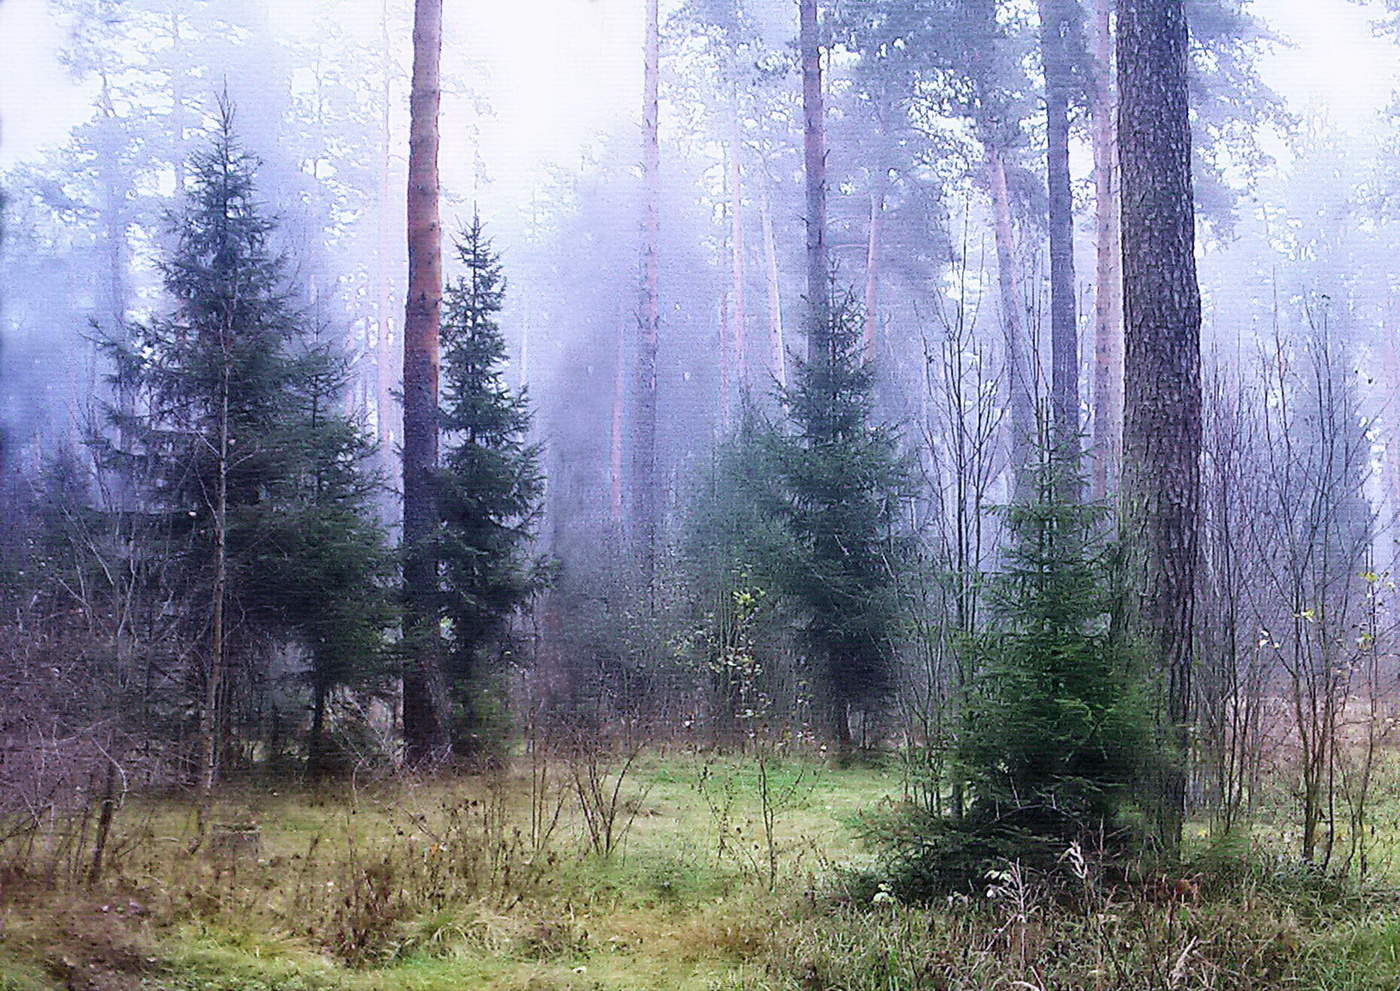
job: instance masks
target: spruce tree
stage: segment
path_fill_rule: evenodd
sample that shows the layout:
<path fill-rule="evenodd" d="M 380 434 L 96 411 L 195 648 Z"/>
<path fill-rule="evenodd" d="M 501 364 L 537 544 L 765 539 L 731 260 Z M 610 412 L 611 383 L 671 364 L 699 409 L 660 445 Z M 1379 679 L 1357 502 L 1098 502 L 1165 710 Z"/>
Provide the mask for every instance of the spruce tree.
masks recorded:
<path fill-rule="evenodd" d="M 1073 842 L 1123 850 L 1133 838 L 1125 827 L 1134 786 L 1154 758 L 1146 679 L 1140 662 L 1111 625 L 1118 551 L 1103 539 L 1105 506 L 1078 502 L 1077 444 L 1061 453 L 1052 447 L 1053 419 L 1041 410 L 1035 461 L 1026 467 L 1019 501 L 1003 509 L 1008 540 L 1001 571 L 987 578 L 990 619 L 985 629 L 957 647 L 975 654 L 977 674 L 966 696 L 962 731 L 955 752 L 967 799 L 952 815 L 915 807 L 871 822 L 870 835 L 886 854 L 885 877 L 902 899 L 927 900 L 982 886 L 988 873 L 1011 861 L 1051 871 Z"/>
<path fill-rule="evenodd" d="M 1113 548 L 1102 541 L 1105 507 L 1078 503 L 1077 441 L 1057 450 L 1047 443 L 1053 428 L 1045 422 L 1029 500 L 1004 508 L 1009 544 L 1002 569 L 989 584 L 993 619 L 977 644 L 981 669 L 970 696 L 960 757 L 971 791 L 970 825 L 996 835 L 1016 836 L 1006 854 L 1023 858 L 1039 851 L 1062 852 L 1065 842 L 1111 832 L 1144 760 L 1148 725 L 1141 680 L 1122 641 L 1111 629 Z"/>
<path fill-rule="evenodd" d="M 897 604 L 892 577 L 904 552 L 896 533 L 898 505 L 907 485 L 894 431 L 873 421 L 873 370 L 862 355 L 862 320 L 849 298 L 831 307 L 827 332 L 819 336 L 821 345 L 796 366 L 794 386 L 779 393 L 791 431 L 772 437 L 774 468 L 781 488 L 777 510 L 792 541 L 793 559 L 783 570 L 789 596 L 805 616 L 805 633 L 814 657 L 813 682 L 825 696 L 833 738 L 843 754 L 851 747 L 849 716 L 851 707 L 878 702 L 890 687 Z"/>
<path fill-rule="evenodd" d="M 122 472 L 142 501 L 142 540 L 133 542 L 138 567 L 150 567 L 150 557 L 175 551 L 163 564 L 162 589 L 182 616 L 182 634 L 195 665 L 199 781 L 206 798 L 215 781 L 228 730 L 233 678 L 269 647 L 292 639 L 305 643 L 319 664 L 328 664 L 323 635 L 315 630 L 330 607 L 361 622 L 359 649 L 377 638 L 381 596 L 376 583 L 384 536 L 369 515 L 362 434 L 339 410 L 345 380 L 333 351 L 318 345 L 306 317 L 293 305 L 289 264 L 271 245 L 277 224 L 263 212 L 255 191 L 256 160 L 235 140 L 233 109 L 224 105 L 211 146 L 191 160 L 188 200 L 173 222 L 174 246 L 161 265 L 170 313 L 136 326 L 103 346 L 115 361 L 117 392 L 134 400 L 108 410 L 116 438 L 103 444 L 109 465 Z"/>
<path fill-rule="evenodd" d="M 383 481 L 370 465 L 377 452 L 366 425 L 344 411 L 344 398 L 352 377 L 352 361 L 342 348 L 319 335 L 304 342 L 288 398 L 291 412 L 282 441 L 293 454 L 290 464 L 297 474 L 288 480 L 287 503 L 278 517 L 276 538 L 264 543 L 273 551 L 264 559 L 268 571 L 262 589 L 277 602 L 289 633 L 304 647 L 310 664 L 306 675 L 311 691 L 311 718 L 307 751 L 307 770 L 312 776 L 334 769 L 335 760 L 329 745 L 328 707 L 337 689 L 386 687 L 391 668 L 382 635 L 395 619 L 390 581 L 394 578 L 394 559 L 374 505 Z"/>
<path fill-rule="evenodd" d="M 443 385 L 439 421 L 444 441 L 443 464 L 437 475 L 436 498 L 441 521 L 437 544 L 443 583 L 442 610 L 450 629 L 447 680 L 454 707 L 454 748 L 460 757 L 479 758 L 491 743 L 492 714 L 501 710 L 500 671 L 488 667 L 492 647 L 501 647 L 510 620 L 548 580 L 548 564 L 531 551 L 544 493 L 539 446 L 528 441 L 532 417 L 527 395 L 507 388 L 501 378 L 507 350 L 498 323 L 506 286 L 499 258 L 477 215 L 456 242 L 457 254 L 466 271 L 447 286 L 444 298 L 443 345 Z"/>

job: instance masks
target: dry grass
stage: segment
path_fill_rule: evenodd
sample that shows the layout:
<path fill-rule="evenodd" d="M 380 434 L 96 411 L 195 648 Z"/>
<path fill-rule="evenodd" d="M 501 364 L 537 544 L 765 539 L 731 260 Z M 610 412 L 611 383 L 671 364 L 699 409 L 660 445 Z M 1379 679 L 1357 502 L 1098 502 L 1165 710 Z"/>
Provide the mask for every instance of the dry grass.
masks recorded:
<path fill-rule="evenodd" d="M 1257 863 L 1186 899 L 1092 886 L 1069 899 L 1032 877 L 1017 882 L 1019 895 L 927 908 L 877 902 L 832 888 L 833 869 L 867 857 L 854 840 L 853 817 L 899 792 L 897 772 L 790 764 L 774 766 L 771 781 L 789 799 L 774 820 L 773 840 L 782 877 L 771 892 L 761 869 L 767 851 L 753 762 L 684 756 L 641 760 L 621 788 L 628 827 L 612 857 L 595 854 L 561 765 L 541 802 L 527 775 L 313 791 L 268 788 L 224 792 L 216 820 L 257 829 L 258 848 L 188 856 L 194 825 L 188 804 L 164 798 L 133 802 L 119 816 L 120 850 L 106 881 L 91 890 L 54 887 L 35 877 L 9 876 L 0 906 L 0 990 L 168 991 L 444 991 L 465 988 L 511 991 L 876 991 L 1001 988 L 1382 989 L 1400 987 L 1400 913 L 1352 887 Z"/>
<path fill-rule="evenodd" d="M 760 949 L 771 930 L 770 897 L 751 875 L 751 846 L 760 842 L 760 814 L 746 761 L 726 762 L 719 772 L 733 779 L 735 800 L 725 823 L 715 820 L 697 788 L 702 757 L 639 760 L 620 789 L 626 830 L 611 857 L 596 855 L 562 763 L 533 800 L 529 774 L 308 791 L 292 788 L 230 789 L 221 794 L 213 819 L 257 838 L 188 856 L 195 824 L 188 804 L 172 799 L 133 800 L 117 819 L 120 853 L 97 888 L 54 894 L 38 877 L 15 877 L 5 890 L 0 988 L 47 980 L 35 986 L 205 988 L 485 988 L 720 987 Z M 806 887 L 826 863 L 848 860 L 856 850 L 844 819 L 893 790 L 895 778 L 872 771 L 822 771 L 789 765 L 773 772 L 801 784 L 776 821 L 775 845 L 785 878 Z M 96 947 L 123 947 L 115 957 Z"/>

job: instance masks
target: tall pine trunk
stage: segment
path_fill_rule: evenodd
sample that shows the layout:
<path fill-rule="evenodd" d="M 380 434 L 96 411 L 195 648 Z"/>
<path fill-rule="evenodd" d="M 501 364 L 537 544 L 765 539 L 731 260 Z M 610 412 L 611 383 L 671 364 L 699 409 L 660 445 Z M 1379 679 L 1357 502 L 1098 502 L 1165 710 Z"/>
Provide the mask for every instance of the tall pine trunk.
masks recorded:
<path fill-rule="evenodd" d="M 1091 486 L 1093 499 L 1104 500 L 1116 487 L 1120 468 L 1123 409 L 1122 283 L 1119 208 L 1111 22 L 1112 0 L 1094 0 L 1092 36 L 1093 81 L 1091 91 L 1091 136 L 1095 175 L 1096 249 L 1096 275 L 1094 327 L 1095 349 L 1093 389 L 1093 460 Z"/>
<path fill-rule="evenodd" d="M 174 189 L 178 197 L 186 191 L 186 151 L 185 142 L 187 121 L 185 83 L 186 71 L 177 70 L 171 73 L 171 109 L 169 115 L 169 124 L 175 144 L 173 155 Z M 178 53 L 183 45 L 181 25 L 181 16 L 178 9 L 172 7 L 169 18 L 169 38 L 171 50 Z"/>
<path fill-rule="evenodd" d="M 644 586 L 650 600 L 655 578 L 660 499 L 657 466 L 657 427 L 659 324 L 660 320 L 659 271 L 660 156 L 659 149 L 659 0 L 646 0 L 643 111 L 643 194 L 641 291 L 636 362 L 634 373 L 634 414 L 632 418 L 631 489 L 633 537 Z"/>
<path fill-rule="evenodd" d="M 765 276 L 768 310 L 771 371 L 780 386 L 786 388 L 788 383 L 787 366 L 787 353 L 783 326 L 781 294 L 775 235 L 768 189 L 766 183 L 760 191 L 759 207 L 763 241 Z"/>
<path fill-rule="evenodd" d="M 438 627 L 438 566 L 431 547 L 437 520 L 433 480 L 438 458 L 439 329 L 443 286 L 438 175 L 442 0 L 416 0 L 413 36 L 414 54 L 412 82 L 407 217 L 409 284 L 404 326 L 403 510 L 405 637 L 409 651 L 403 675 L 403 718 L 407 760 L 416 764 L 438 755 L 447 745 Z"/>
<path fill-rule="evenodd" d="M 864 295 L 863 334 L 864 352 L 868 360 L 875 361 L 878 347 L 880 268 L 880 256 L 882 245 L 883 223 L 888 187 L 888 173 L 882 164 L 873 178 L 873 185 L 870 196 L 870 210 L 867 241 Z"/>
<path fill-rule="evenodd" d="M 1031 448 L 1035 435 L 1033 398 L 1034 376 L 1027 344 L 1022 296 L 1017 266 L 1012 214 L 1004 153 L 992 145 L 987 151 L 989 183 L 993 208 L 995 241 L 998 261 L 998 281 L 1004 338 L 1008 407 L 1009 456 L 1013 493 L 1018 499 L 1025 495 L 1031 458 Z"/>
<path fill-rule="evenodd" d="M 735 380 L 741 394 L 747 385 L 747 321 L 745 245 L 742 204 L 742 138 L 737 93 L 733 102 L 731 122 L 729 174 L 730 200 L 730 238 L 731 290 L 730 317 L 733 331 L 732 344 Z"/>
<path fill-rule="evenodd" d="M 825 127 L 820 44 L 818 30 L 817 0 L 800 0 L 799 9 L 800 24 L 799 41 L 803 87 L 805 192 L 806 198 L 806 249 L 809 362 L 825 352 L 830 317 L 827 280 L 829 272 L 826 223 L 826 166 Z"/>
<path fill-rule="evenodd" d="M 1040 0 L 1042 61 L 1044 66 L 1047 125 L 1047 175 L 1051 294 L 1051 338 L 1053 438 L 1057 450 L 1076 461 L 1079 447 L 1079 365 L 1074 266 L 1073 213 L 1069 147 L 1070 129 L 1070 96 L 1073 85 L 1070 40 L 1073 24 L 1066 0 Z"/>
<path fill-rule="evenodd" d="M 1124 455 L 1122 492 L 1125 541 L 1132 552 L 1129 628 L 1146 651 L 1163 687 L 1157 716 L 1163 752 L 1152 795 L 1159 841 L 1167 852 L 1178 851 L 1185 804 L 1201 477 L 1201 305 L 1194 252 L 1195 238 L 1188 86 L 1188 29 L 1184 0 L 1122 0 L 1119 9 L 1118 69 L 1124 289 L 1126 322 Z"/>
<path fill-rule="evenodd" d="M 327 770 L 328 741 L 326 737 L 326 712 L 328 700 L 328 693 L 325 679 L 318 676 L 313 685 L 312 716 L 308 742 L 308 756 L 306 768 L 306 778 L 314 780 L 322 776 Z"/>
<path fill-rule="evenodd" d="M 611 523 L 620 529 L 624 521 L 624 429 L 625 423 L 627 335 L 625 328 L 626 324 L 621 304 L 617 316 L 616 342 L 610 417 L 609 474 L 609 502 Z"/>
<path fill-rule="evenodd" d="M 376 434 L 381 456 L 389 460 L 396 445 L 391 412 L 395 403 L 393 393 L 399 378 L 395 370 L 394 338 L 391 320 L 391 281 L 387 275 L 391 260 L 389 215 L 391 210 L 391 108 L 392 92 L 388 1 L 384 0 L 381 6 L 381 73 L 380 140 L 378 168 L 378 207 L 374 285 L 377 329 L 377 346 L 375 354 Z"/>

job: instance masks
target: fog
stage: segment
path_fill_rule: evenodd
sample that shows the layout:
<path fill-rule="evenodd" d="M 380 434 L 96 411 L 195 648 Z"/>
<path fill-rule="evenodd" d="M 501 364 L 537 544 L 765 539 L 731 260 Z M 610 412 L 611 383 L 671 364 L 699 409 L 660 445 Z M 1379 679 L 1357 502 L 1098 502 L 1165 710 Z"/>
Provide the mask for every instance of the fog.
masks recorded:
<path fill-rule="evenodd" d="M 919 806 L 921 835 L 1004 839 L 999 810 L 1061 853 L 1111 834 L 1174 858 L 1193 823 L 1215 836 L 1267 820 L 1301 860 L 1362 871 L 1400 715 L 1400 247 L 1400 0 L 300 0 L 0 0 L 0 828 L 0 837 L 30 837 L 70 814 L 94 885 L 107 838 L 89 840 L 88 819 L 113 814 L 116 770 L 135 787 L 186 789 L 198 804 L 198 849 L 223 783 L 512 767 L 511 761 L 566 759 L 588 857 L 612 855 L 597 823 L 607 761 L 618 760 L 611 816 L 634 760 L 650 745 L 757 760 L 767 837 L 743 870 L 779 888 L 767 761 L 870 758 L 900 774 L 900 808 Z M 910 879 L 890 873 L 871 883 L 892 902 Z"/>

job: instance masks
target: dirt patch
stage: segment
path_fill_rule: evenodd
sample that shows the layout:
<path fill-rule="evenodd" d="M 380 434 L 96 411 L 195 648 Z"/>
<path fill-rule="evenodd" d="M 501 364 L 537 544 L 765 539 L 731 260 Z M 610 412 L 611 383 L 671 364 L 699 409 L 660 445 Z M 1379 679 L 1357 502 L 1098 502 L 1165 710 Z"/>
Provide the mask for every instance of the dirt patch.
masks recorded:
<path fill-rule="evenodd" d="M 106 901 L 68 907 L 54 913 L 44 934 L 43 967 L 69 991 L 136 991 L 142 987 L 142 980 L 156 969 L 159 961 L 140 929 L 145 912 L 140 904 L 130 900 L 119 902 Z"/>

